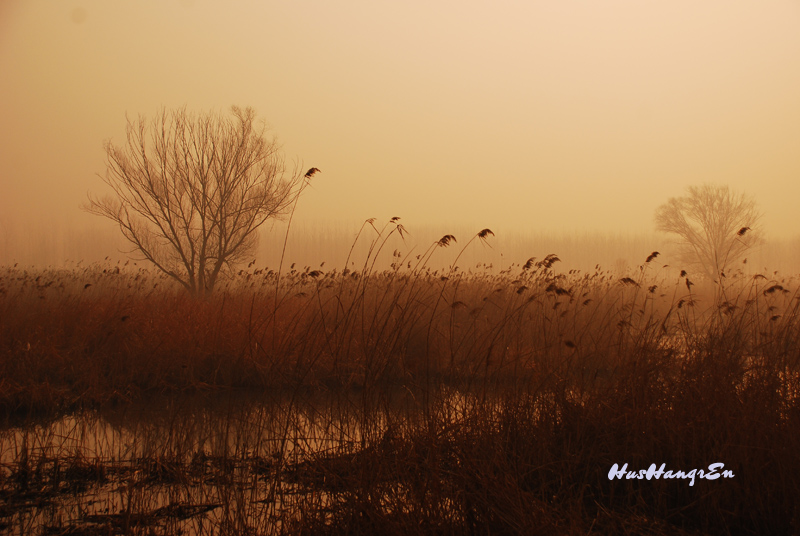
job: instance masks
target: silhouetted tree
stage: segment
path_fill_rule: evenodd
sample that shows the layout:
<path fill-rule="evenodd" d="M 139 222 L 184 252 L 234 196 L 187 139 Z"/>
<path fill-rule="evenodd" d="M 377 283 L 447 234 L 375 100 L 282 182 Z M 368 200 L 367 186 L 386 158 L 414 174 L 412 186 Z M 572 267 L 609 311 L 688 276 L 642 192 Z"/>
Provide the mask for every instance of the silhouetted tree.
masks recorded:
<path fill-rule="evenodd" d="M 169 112 L 162 110 L 152 123 L 141 117 L 136 121 L 127 120 L 127 143 L 122 148 L 106 141 L 107 168 L 104 180 L 115 193 L 100 200 L 91 196 L 85 210 L 114 221 L 135 250 L 195 295 L 211 293 L 222 270 L 251 256 L 257 243 L 257 228 L 269 219 L 286 216 L 311 176 L 287 171 L 276 140 L 265 138 L 266 126 L 256 123 L 256 114 L 251 108 L 243 109 L 234 106 L 228 116 L 213 113 L 190 115 L 184 108 Z"/>
<path fill-rule="evenodd" d="M 744 194 L 732 192 L 728 186 L 706 185 L 689 187 L 685 196 L 671 199 L 656 210 L 655 219 L 657 230 L 679 236 L 681 260 L 694 268 L 699 269 L 715 282 L 724 276 L 724 270 L 744 256 L 745 252 L 759 241 L 756 225 L 762 216 L 752 198 Z"/>

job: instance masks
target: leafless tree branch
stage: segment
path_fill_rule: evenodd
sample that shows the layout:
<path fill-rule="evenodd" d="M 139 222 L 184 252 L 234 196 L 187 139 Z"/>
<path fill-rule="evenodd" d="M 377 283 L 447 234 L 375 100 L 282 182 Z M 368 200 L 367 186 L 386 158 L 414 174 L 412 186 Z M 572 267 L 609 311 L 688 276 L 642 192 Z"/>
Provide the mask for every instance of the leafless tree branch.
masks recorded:
<path fill-rule="evenodd" d="M 286 216 L 309 180 L 296 169 L 288 171 L 276 140 L 265 138 L 266 127 L 257 123 L 253 109 L 233 107 L 230 116 L 212 114 L 193 115 L 182 109 L 169 112 L 163 109 L 150 123 L 142 116 L 134 121 L 127 119 L 126 144 L 121 147 L 107 141 L 104 146 L 107 158 L 106 173 L 103 179 L 114 194 L 101 199 L 91 196 L 84 207 L 88 212 L 108 218 L 118 225 L 123 235 L 142 256 L 194 294 L 207 294 L 212 291 L 222 270 L 250 256 L 257 242 L 257 230 L 267 220 Z"/>
<path fill-rule="evenodd" d="M 752 198 L 746 195 L 734 192 L 727 186 L 706 185 L 689 187 L 685 196 L 670 199 L 656 210 L 655 219 L 657 229 L 677 236 L 679 240 L 681 260 L 690 266 L 701 271 L 713 281 L 717 281 L 729 266 L 742 258 L 746 252 L 760 240 L 760 234 L 757 227 L 761 214 Z"/>

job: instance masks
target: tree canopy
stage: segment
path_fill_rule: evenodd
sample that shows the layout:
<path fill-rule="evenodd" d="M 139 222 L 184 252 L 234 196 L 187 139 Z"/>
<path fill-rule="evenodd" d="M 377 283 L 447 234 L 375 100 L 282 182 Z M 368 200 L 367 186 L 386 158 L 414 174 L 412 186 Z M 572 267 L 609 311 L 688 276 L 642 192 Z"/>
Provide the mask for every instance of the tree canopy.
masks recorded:
<path fill-rule="evenodd" d="M 126 144 L 118 146 L 109 141 L 104 144 L 107 160 L 104 180 L 114 193 L 101 199 L 90 196 L 86 210 L 114 221 L 125 237 L 142 256 L 194 294 L 207 294 L 212 291 L 222 271 L 251 256 L 256 246 L 258 228 L 270 218 L 280 218 L 288 214 L 313 173 L 301 174 L 296 168 L 288 172 L 277 140 L 266 138 L 266 127 L 257 121 L 254 109 L 233 107 L 229 115 L 210 113 L 193 115 L 182 109 L 172 111 L 162 110 L 151 122 L 140 116 L 135 122 L 128 119 Z"/>
<path fill-rule="evenodd" d="M 754 200 L 746 194 L 733 192 L 728 186 L 706 185 L 688 187 L 686 196 L 670 199 L 656 210 L 655 219 L 657 229 L 677 236 L 679 241 L 681 260 L 704 274 L 716 282 L 724 275 L 724 270 L 743 257 L 746 251 L 759 241 L 758 225 L 761 215 Z"/>

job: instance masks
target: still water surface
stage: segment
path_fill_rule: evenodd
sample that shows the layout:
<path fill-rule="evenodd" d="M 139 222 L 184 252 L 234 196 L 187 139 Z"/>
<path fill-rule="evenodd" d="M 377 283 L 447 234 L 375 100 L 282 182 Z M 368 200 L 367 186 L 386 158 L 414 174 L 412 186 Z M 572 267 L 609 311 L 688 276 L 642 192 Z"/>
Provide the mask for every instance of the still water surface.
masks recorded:
<path fill-rule="evenodd" d="M 342 476 L 366 461 L 365 454 L 379 449 L 391 456 L 391 445 L 398 429 L 424 416 L 419 399 L 406 389 L 372 398 L 361 392 L 339 395 L 302 394 L 161 398 L 111 411 L 86 411 L 24 426 L 8 427 L 0 431 L 0 532 L 11 534 L 211 534 L 247 532 L 276 533 L 306 508 L 324 509 L 332 494 L 345 491 L 337 488 Z M 439 407 L 456 413 L 462 410 L 469 397 L 451 392 Z"/>

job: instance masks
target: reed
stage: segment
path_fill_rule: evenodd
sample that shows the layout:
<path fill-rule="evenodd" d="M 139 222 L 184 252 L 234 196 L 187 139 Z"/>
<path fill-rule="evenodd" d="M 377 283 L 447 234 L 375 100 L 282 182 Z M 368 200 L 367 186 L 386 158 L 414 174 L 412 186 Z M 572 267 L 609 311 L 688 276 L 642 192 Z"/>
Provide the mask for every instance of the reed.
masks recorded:
<path fill-rule="evenodd" d="M 387 270 L 374 261 L 405 230 L 395 218 L 382 227 L 368 221 L 358 240 L 369 240 L 358 268 L 292 267 L 280 274 L 254 264 L 236 273 L 210 298 L 196 301 L 162 277 L 133 265 L 96 265 L 68 270 L 27 271 L 9 267 L 0 272 L 0 409 L 7 423 L 0 435 L 0 522 L 17 535 L 34 525 L 52 533 L 89 530 L 136 534 L 184 532 L 198 534 L 618 533 L 623 534 L 789 534 L 798 532 L 800 479 L 797 430 L 800 419 L 800 306 L 795 278 L 731 272 L 721 286 L 659 266 L 654 252 L 626 272 L 561 270 L 555 253 L 498 270 L 458 268 L 457 262 L 470 243 L 447 234 L 422 252 L 395 250 Z M 613 464 L 646 470 L 651 463 L 686 471 L 722 461 L 735 478 L 712 481 L 608 479 Z M 431 269 L 432 258 L 461 243 L 448 270 Z M 103 494 L 106 512 L 79 507 L 91 491 Z M 36 500 L 60 505 L 61 521 L 46 521 Z M 128 413 L 155 397 L 159 411 L 133 419 Z M 473 235 L 480 241 L 492 238 L 490 230 Z"/>

